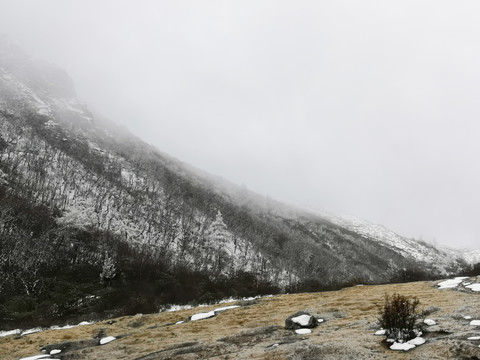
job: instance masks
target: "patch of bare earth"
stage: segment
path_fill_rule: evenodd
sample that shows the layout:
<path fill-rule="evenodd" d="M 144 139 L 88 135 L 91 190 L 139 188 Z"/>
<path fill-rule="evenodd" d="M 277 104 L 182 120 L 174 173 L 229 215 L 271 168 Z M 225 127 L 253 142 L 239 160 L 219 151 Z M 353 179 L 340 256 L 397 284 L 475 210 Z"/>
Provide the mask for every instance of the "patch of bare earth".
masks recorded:
<path fill-rule="evenodd" d="M 0 358 L 7 360 L 13 360 L 25 356 L 39 354 L 41 349 L 48 345 L 47 350 L 64 347 L 65 351 L 55 356 L 62 359 L 120 359 L 139 360 L 186 359 L 313 359 L 480 359 L 480 341 L 466 340 L 472 336 L 480 336 L 480 329 L 469 325 L 469 321 L 462 317 L 468 315 L 480 320 L 480 294 L 453 289 L 438 290 L 433 282 L 418 282 L 414 283 L 374 286 L 360 286 L 348 288 L 339 291 L 275 296 L 261 299 L 255 304 L 225 311 L 212 318 L 179 324 L 174 324 L 181 320 L 187 320 L 190 315 L 215 309 L 219 305 L 173 312 L 116 318 L 112 324 L 105 322 L 63 330 L 52 330 L 20 337 L 14 336 L 0 338 Z M 424 335 L 427 343 L 405 353 L 391 351 L 382 341 L 382 337 L 372 336 L 377 327 L 378 307 L 383 304 L 385 293 L 391 294 L 395 292 L 420 299 L 420 308 L 436 307 L 429 317 L 435 319 L 438 325 L 427 328 Z M 283 330 L 286 317 L 300 310 L 304 310 L 326 320 L 309 335 L 296 335 L 293 331 Z M 99 339 L 92 339 L 100 334 L 121 338 L 104 345 L 98 345 Z"/>

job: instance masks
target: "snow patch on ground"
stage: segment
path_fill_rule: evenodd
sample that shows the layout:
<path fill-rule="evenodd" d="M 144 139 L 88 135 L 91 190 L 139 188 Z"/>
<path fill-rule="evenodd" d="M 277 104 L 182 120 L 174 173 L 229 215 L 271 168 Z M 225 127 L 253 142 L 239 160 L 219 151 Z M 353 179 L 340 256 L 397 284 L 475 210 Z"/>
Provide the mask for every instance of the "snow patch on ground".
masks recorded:
<path fill-rule="evenodd" d="M 472 320 L 470 323 L 471 326 L 480 326 L 480 320 Z"/>
<path fill-rule="evenodd" d="M 298 329 L 294 331 L 298 334 L 309 334 L 313 332 L 309 329 Z"/>
<path fill-rule="evenodd" d="M 214 313 L 221 312 L 232 309 L 241 307 L 238 305 L 230 305 L 232 306 L 228 306 L 217 308 L 212 311 L 216 312 Z"/>
<path fill-rule="evenodd" d="M 21 333 L 21 337 L 22 336 L 34 333 L 39 332 L 46 330 L 47 329 L 43 328 L 37 327 L 38 328 L 34 328 L 26 330 Z"/>
<path fill-rule="evenodd" d="M 309 324 L 311 317 L 310 315 L 302 315 L 295 317 L 291 319 L 293 322 L 298 324 L 301 326 L 306 326 Z"/>
<path fill-rule="evenodd" d="M 66 325 L 61 327 L 56 325 L 55 325 L 51 327 L 50 326 L 50 330 L 60 330 L 69 329 L 75 327 L 75 325 Z"/>
<path fill-rule="evenodd" d="M 470 289 L 475 292 L 480 292 L 480 283 L 473 283 L 475 284 L 471 284 L 466 286 L 465 287 Z"/>
<path fill-rule="evenodd" d="M 384 329 L 380 329 L 382 330 L 378 330 L 373 334 L 376 336 L 382 336 L 386 335 L 386 330 Z"/>
<path fill-rule="evenodd" d="M 190 305 L 171 305 L 170 308 L 165 309 L 165 310 L 159 312 L 171 312 L 183 310 L 191 309 L 194 307 Z"/>
<path fill-rule="evenodd" d="M 424 322 L 426 325 L 431 326 L 436 325 L 436 322 L 432 319 L 425 319 Z"/>
<path fill-rule="evenodd" d="M 61 326 L 54 325 L 49 328 L 43 328 L 39 327 L 25 330 L 23 331 L 19 329 L 7 331 L 0 331 L 0 337 L 3 337 L 11 335 L 15 335 L 20 334 L 20 336 L 22 336 L 38 332 L 49 330 L 63 330 L 73 328 L 78 326 L 82 326 L 94 324 L 96 322 L 83 321 L 76 325 L 69 325 Z"/>
<path fill-rule="evenodd" d="M 213 311 L 209 311 L 211 312 L 200 313 L 192 315 L 190 319 L 191 321 L 195 321 L 210 318 L 215 316 L 215 312 Z"/>
<path fill-rule="evenodd" d="M 94 322 L 83 321 L 79 323 L 78 326 L 82 326 L 94 324 Z"/>
<path fill-rule="evenodd" d="M 468 337 L 468 340 L 480 340 L 480 336 L 475 336 L 473 337 Z"/>
<path fill-rule="evenodd" d="M 459 284 L 462 283 L 463 280 L 469 278 L 467 277 L 456 277 L 456 278 L 443 281 L 437 284 L 440 290 L 441 289 L 453 288 L 458 287 Z"/>
<path fill-rule="evenodd" d="M 113 341 L 117 339 L 116 338 L 112 336 L 107 336 L 109 337 L 105 337 L 100 340 L 100 345 L 103 345 Z"/>
<path fill-rule="evenodd" d="M 391 350 L 402 351 L 407 351 L 411 349 L 415 348 L 415 345 L 407 343 L 402 343 L 394 342 L 390 347 Z"/>
<path fill-rule="evenodd" d="M 54 349 L 50 351 L 50 355 L 54 355 L 62 352 L 62 350 L 58 349 Z"/>
<path fill-rule="evenodd" d="M 0 331 L 0 337 L 4 337 L 7 336 L 20 334 L 23 331 L 19 329 L 14 329 L 16 330 L 4 331 Z"/>
<path fill-rule="evenodd" d="M 37 355 L 21 358 L 18 360 L 28 360 L 45 359 L 51 359 L 50 355 L 44 354 L 40 354 L 42 355 Z"/>
<path fill-rule="evenodd" d="M 413 339 L 408 341 L 407 343 L 411 345 L 419 346 L 420 345 L 424 344 L 426 342 L 424 338 L 420 337 L 417 337 Z"/>

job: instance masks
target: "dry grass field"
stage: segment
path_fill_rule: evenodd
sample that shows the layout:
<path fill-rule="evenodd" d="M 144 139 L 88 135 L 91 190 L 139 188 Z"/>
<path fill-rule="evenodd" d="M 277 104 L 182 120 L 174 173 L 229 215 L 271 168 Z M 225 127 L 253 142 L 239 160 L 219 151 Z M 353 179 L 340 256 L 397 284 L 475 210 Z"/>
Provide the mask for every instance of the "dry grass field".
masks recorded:
<path fill-rule="evenodd" d="M 212 318 L 179 324 L 174 324 L 196 313 L 209 311 L 232 303 L 172 312 L 124 317 L 69 329 L 44 331 L 23 336 L 11 336 L 0 338 L 0 359 L 12 360 L 41 353 L 41 348 L 47 346 L 48 351 L 55 348 L 66 349 L 56 358 L 67 359 L 136 359 L 140 360 L 173 359 L 362 359 L 480 359 L 480 341 L 466 339 L 472 336 L 480 336 L 480 329 L 470 325 L 463 317 L 468 315 L 480 320 L 480 294 L 463 288 L 438 290 L 435 282 L 417 282 L 413 283 L 372 286 L 356 286 L 338 291 L 274 296 L 262 298 L 254 303 L 222 312 Z M 420 299 L 420 308 L 433 311 L 428 317 L 436 320 L 438 325 L 426 328 L 424 332 L 427 343 L 407 352 L 395 352 L 387 348 L 382 337 L 372 335 L 377 328 L 378 306 L 383 304 L 385 294 L 396 293 Z M 285 318 L 300 310 L 305 310 L 326 320 L 308 335 L 298 335 L 284 328 Z M 93 338 L 99 333 L 120 338 L 105 345 L 99 345 L 99 340 Z"/>

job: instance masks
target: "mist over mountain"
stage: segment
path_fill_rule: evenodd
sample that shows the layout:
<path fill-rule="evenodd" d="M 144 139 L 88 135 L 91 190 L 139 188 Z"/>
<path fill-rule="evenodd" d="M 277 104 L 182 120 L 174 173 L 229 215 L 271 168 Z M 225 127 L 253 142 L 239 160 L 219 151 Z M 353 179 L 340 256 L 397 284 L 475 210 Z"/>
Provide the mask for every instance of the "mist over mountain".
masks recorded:
<path fill-rule="evenodd" d="M 386 229 L 364 222 L 324 215 L 283 204 L 190 166 L 147 144 L 113 122 L 93 113 L 76 97 L 73 82 L 66 73 L 50 63 L 31 57 L 23 50 L 7 41 L 1 41 L 0 49 L 0 326 L 35 320 L 48 322 L 84 314 L 129 313 L 156 311 L 164 304 L 179 302 L 206 302 L 228 296 L 245 296 L 272 292 L 332 289 L 347 285 L 424 279 L 471 270 L 476 258 L 466 258 L 458 251 L 438 249 L 431 245 L 402 237 Z"/>

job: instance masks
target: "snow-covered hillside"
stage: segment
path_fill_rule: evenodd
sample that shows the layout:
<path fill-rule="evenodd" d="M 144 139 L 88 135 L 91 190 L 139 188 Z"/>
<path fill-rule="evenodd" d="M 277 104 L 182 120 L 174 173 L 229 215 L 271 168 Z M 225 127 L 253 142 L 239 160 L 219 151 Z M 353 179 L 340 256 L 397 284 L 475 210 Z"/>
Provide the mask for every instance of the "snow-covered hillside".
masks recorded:
<path fill-rule="evenodd" d="M 475 252 L 471 251 L 460 252 L 455 250 L 438 248 L 432 245 L 409 238 L 401 236 L 382 225 L 374 224 L 356 217 L 343 215 L 341 216 L 328 213 L 322 213 L 321 215 L 334 223 L 360 234 L 365 237 L 375 240 L 387 246 L 402 255 L 413 259 L 431 264 L 440 271 L 445 274 L 449 273 L 458 266 L 458 262 L 463 260 L 470 264 L 475 263 Z"/>

